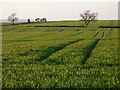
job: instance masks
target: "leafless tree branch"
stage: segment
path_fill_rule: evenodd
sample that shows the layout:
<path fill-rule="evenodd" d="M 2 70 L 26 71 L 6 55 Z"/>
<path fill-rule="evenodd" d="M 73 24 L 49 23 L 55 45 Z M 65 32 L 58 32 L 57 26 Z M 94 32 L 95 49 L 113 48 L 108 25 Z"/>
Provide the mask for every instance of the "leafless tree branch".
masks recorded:
<path fill-rule="evenodd" d="M 12 22 L 14 25 L 14 22 L 18 20 L 17 16 L 16 18 L 16 13 L 12 13 L 9 17 L 8 15 L 8 21 Z"/>
<path fill-rule="evenodd" d="M 86 27 L 87 27 L 90 22 L 93 21 L 97 20 L 96 17 L 97 17 L 97 13 L 89 13 L 92 11 L 88 10 L 86 11 L 82 14 L 80 14 L 81 17 L 84 22 Z"/>

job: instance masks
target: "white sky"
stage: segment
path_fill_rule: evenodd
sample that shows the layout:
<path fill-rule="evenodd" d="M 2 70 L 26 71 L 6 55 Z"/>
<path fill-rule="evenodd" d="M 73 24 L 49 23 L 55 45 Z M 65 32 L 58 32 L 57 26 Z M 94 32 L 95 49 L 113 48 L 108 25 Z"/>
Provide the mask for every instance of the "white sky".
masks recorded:
<path fill-rule="evenodd" d="M 10 14 L 14 12 L 16 13 L 18 18 L 21 19 L 27 19 L 29 18 L 34 20 L 34 19 L 38 17 L 40 18 L 45 17 L 49 20 L 79 20 L 80 18 L 80 13 L 82 13 L 86 10 L 91 10 L 91 12 L 98 12 L 98 19 L 118 19 L 118 1 L 120 0 L 0 0 L 1 2 L 0 8 L 2 4 L 2 13 L 0 17 L 1 17 L 0 19 L 7 19 L 7 18 Z"/>

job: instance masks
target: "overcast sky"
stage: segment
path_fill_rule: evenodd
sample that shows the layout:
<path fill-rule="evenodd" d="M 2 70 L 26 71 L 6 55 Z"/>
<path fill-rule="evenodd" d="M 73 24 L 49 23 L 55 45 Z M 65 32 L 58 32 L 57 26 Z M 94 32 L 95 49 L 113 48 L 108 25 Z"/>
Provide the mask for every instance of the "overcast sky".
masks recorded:
<path fill-rule="evenodd" d="M 2 13 L 0 17 L 1 17 L 0 19 L 7 19 L 7 18 L 10 14 L 14 12 L 16 13 L 18 18 L 21 19 L 27 19 L 29 18 L 34 20 L 34 19 L 38 17 L 40 18 L 44 17 L 48 19 L 49 20 L 79 20 L 80 18 L 80 13 L 82 13 L 86 10 L 91 10 L 91 12 L 97 12 L 98 14 L 98 19 L 118 19 L 118 1 L 120 0 L 0 0 L 2 1 L 1 6 L 2 4 Z"/>

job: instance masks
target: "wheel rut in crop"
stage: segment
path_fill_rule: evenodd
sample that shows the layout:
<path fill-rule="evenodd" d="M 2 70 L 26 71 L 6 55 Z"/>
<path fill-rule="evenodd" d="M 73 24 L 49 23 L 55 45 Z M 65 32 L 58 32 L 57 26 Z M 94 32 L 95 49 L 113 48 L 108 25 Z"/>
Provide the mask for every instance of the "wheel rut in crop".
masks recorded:
<path fill-rule="evenodd" d="M 120 28 L 119 26 L 114 26 L 113 20 L 110 20 L 108 24 L 108 25 L 99 26 L 99 28 Z"/>
<path fill-rule="evenodd" d="M 96 39 L 85 47 L 83 49 L 84 53 L 84 57 L 81 62 L 83 64 L 85 64 L 90 57 L 92 52 L 98 43 L 104 36 L 104 34 L 106 30 L 106 28 L 102 29 L 102 34 L 100 38 L 98 39 Z"/>
<path fill-rule="evenodd" d="M 109 26 L 113 26 L 113 20 L 110 20 L 109 25 Z"/>
<path fill-rule="evenodd" d="M 38 37 L 50 35 L 51 34 L 41 34 L 43 35 L 38 35 L 29 37 L 23 38 L 21 39 L 30 39 Z"/>
<path fill-rule="evenodd" d="M 108 33 L 109 37 L 111 37 L 112 32 L 113 28 L 110 28 L 109 35 Z M 113 26 L 113 20 L 111 20 L 109 26 Z"/>
<path fill-rule="evenodd" d="M 34 60 L 41 61 L 42 61 L 46 59 L 51 55 L 54 53 L 55 53 L 64 48 L 70 45 L 80 41 L 84 39 L 77 39 L 79 40 L 72 41 L 66 44 L 59 45 L 57 46 L 49 47 L 46 49 L 42 51 L 40 52 L 42 52 L 42 56 L 39 57 Z"/>
<path fill-rule="evenodd" d="M 74 37 L 83 33 L 84 32 L 79 32 L 73 35 L 70 36 L 73 37 Z"/>
<path fill-rule="evenodd" d="M 29 31 L 33 28 L 29 27 L 25 29 L 23 29 L 17 32 L 24 32 Z"/>
<path fill-rule="evenodd" d="M 94 38 L 99 34 L 99 30 L 93 37 Z"/>
<path fill-rule="evenodd" d="M 43 35 L 38 35 L 30 37 L 22 38 L 25 39 L 30 39 L 38 37 L 50 35 L 50 34 L 41 34 Z M 55 34 L 56 33 L 51 33 L 51 34 Z"/>
<path fill-rule="evenodd" d="M 42 34 L 38 35 L 29 37 L 23 38 L 21 39 L 29 39 L 38 37 L 45 36 L 57 33 L 59 32 L 55 32 L 53 33 Z M 47 30 L 46 32 L 48 32 Z"/>
<path fill-rule="evenodd" d="M 92 51 L 93 51 L 100 39 L 97 39 L 95 40 L 84 48 L 83 49 L 84 53 L 84 57 L 81 62 L 83 64 L 85 64 L 87 60 L 88 60 L 90 56 Z"/>

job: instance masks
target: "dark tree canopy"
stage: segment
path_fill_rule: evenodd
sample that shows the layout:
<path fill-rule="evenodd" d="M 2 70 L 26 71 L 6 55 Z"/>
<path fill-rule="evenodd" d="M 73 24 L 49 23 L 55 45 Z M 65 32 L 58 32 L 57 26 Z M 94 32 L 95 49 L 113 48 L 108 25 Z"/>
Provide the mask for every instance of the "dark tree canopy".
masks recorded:
<path fill-rule="evenodd" d="M 30 19 L 28 19 L 28 23 L 30 23 Z"/>
<path fill-rule="evenodd" d="M 40 22 L 40 18 L 36 18 L 35 20 L 36 22 Z"/>
<path fill-rule="evenodd" d="M 35 21 L 38 22 L 47 22 L 47 19 L 45 18 L 36 18 Z"/>

